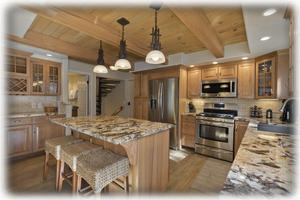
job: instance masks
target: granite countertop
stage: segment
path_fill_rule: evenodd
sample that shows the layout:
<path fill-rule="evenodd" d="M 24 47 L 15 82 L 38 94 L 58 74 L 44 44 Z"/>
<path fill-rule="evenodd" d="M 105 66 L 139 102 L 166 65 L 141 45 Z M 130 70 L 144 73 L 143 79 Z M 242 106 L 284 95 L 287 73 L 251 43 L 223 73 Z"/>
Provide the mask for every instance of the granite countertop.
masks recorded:
<path fill-rule="evenodd" d="M 266 122 L 267 118 L 247 118 L 250 122 L 240 146 L 237 154 L 229 172 L 226 181 L 220 194 L 220 197 L 237 196 L 267 196 L 290 195 L 295 194 L 297 188 L 296 188 L 295 183 L 297 179 L 297 166 L 298 162 L 296 152 L 298 145 L 296 135 L 261 131 L 257 131 L 257 124 L 260 122 Z M 280 120 L 272 119 L 268 122 L 280 125 L 294 126 L 294 124 L 281 122 Z M 236 120 L 242 120 L 242 118 Z"/>
<path fill-rule="evenodd" d="M 12 118 L 27 117 L 43 116 L 46 116 L 61 115 L 66 113 L 58 112 L 31 112 L 29 113 L 14 113 L 6 114 L 5 117 L 8 118 Z"/>
<path fill-rule="evenodd" d="M 51 122 L 55 123 L 86 134 L 95 137 L 115 144 L 119 144 L 133 140 L 159 132 L 165 130 L 172 128 L 173 124 L 154 122 L 143 120 L 130 118 L 126 118 L 117 116 L 103 115 L 97 116 L 85 116 L 65 118 L 50 119 Z"/>

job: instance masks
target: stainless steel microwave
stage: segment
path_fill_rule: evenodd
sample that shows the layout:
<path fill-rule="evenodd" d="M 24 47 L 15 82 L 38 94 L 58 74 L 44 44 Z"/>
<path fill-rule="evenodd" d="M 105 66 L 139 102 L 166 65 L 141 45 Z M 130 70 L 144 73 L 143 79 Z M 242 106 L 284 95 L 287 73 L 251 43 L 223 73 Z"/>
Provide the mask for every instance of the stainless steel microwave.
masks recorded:
<path fill-rule="evenodd" d="M 216 98 L 221 97 L 237 97 L 237 78 L 232 78 L 230 79 L 223 79 L 211 80 L 207 80 L 201 81 L 201 91 L 200 96 L 203 97 L 208 97 L 212 98 L 212 97 Z"/>

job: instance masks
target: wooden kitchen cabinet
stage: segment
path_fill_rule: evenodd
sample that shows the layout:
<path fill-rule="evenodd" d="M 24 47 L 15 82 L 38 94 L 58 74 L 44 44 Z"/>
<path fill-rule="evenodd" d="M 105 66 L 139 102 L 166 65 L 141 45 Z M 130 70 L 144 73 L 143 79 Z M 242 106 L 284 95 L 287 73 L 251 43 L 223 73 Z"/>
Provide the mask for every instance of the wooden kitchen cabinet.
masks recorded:
<path fill-rule="evenodd" d="M 10 158 L 21 156 L 29 155 L 33 153 L 40 152 L 44 151 L 45 147 L 45 140 L 57 137 L 64 136 L 65 134 L 65 128 L 62 126 L 53 123 L 48 120 L 51 118 L 58 118 L 65 117 L 65 115 L 53 115 L 49 116 L 24 117 L 14 118 L 6 118 L 6 127 L 4 128 L 5 138 L 7 146 L 6 147 L 6 155 Z"/>
<path fill-rule="evenodd" d="M 285 99 L 289 98 L 288 84 L 289 78 L 289 53 L 288 49 L 283 49 L 266 54 L 259 57 L 255 58 L 256 64 L 256 71 L 255 94 L 255 99 Z"/>
<path fill-rule="evenodd" d="M 234 158 L 236 155 L 242 140 L 244 136 L 248 126 L 249 122 L 247 121 L 235 121 L 235 126 L 234 143 Z"/>
<path fill-rule="evenodd" d="M 148 118 L 148 99 L 144 99 L 138 98 L 139 99 L 134 99 L 134 118 L 139 119 L 143 119 L 147 120 Z"/>
<path fill-rule="evenodd" d="M 142 73 L 138 74 L 134 74 L 134 97 L 137 98 L 148 98 L 148 73 Z"/>
<path fill-rule="evenodd" d="M 201 70 L 194 70 L 192 71 L 188 71 L 188 97 L 186 98 L 200 98 L 201 84 Z"/>
<path fill-rule="evenodd" d="M 31 94 L 42 95 L 60 95 L 61 93 L 61 67 L 59 63 L 50 62 L 46 62 L 43 60 L 37 59 L 33 59 L 31 63 Z"/>
<path fill-rule="evenodd" d="M 31 53 L 24 52 L 19 50 L 7 49 L 6 53 L 5 51 L 4 61 L 3 65 L 4 65 L 3 69 L 5 73 L 4 82 L 4 89 L 6 93 L 6 94 L 10 94 L 25 95 L 30 94 L 30 90 L 29 86 L 30 82 L 30 59 Z"/>
<path fill-rule="evenodd" d="M 218 65 L 220 66 L 206 68 L 202 69 L 202 80 L 212 80 L 217 79 L 232 78 L 236 78 L 237 76 L 237 65 Z"/>
<path fill-rule="evenodd" d="M 238 99 L 254 99 L 255 95 L 255 67 L 254 63 L 246 63 L 242 64 L 239 64 L 238 67 Z"/>
<path fill-rule="evenodd" d="M 14 157 L 20 156 L 32 153 L 32 126 L 31 124 L 29 125 L 21 125 L 17 126 L 7 127 L 4 128 L 6 148 L 6 154 L 9 158 Z"/>
<path fill-rule="evenodd" d="M 182 119 L 181 128 L 181 142 L 182 146 L 186 146 L 188 147 L 195 148 L 195 141 L 196 123 L 196 117 L 194 116 L 188 116 L 182 115 L 181 121 Z"/>

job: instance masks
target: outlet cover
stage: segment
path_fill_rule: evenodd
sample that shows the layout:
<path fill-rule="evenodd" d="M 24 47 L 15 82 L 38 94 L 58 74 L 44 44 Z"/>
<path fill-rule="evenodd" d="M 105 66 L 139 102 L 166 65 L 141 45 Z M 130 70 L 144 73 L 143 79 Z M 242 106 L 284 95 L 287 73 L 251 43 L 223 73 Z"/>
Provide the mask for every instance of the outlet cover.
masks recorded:
<path fill-rule="evenodd" d="M 32 108 L 36 108 L 36 103 L 32 103 Z"/>
<path fill-rule="evenodd" d="M 201 101 L 201 106 L 204 106 L 204 101 Z"/>
<path fill-rule="evenodd" d="M 38 108 L 42 108 L 42 103 L 38 103 Z"/>

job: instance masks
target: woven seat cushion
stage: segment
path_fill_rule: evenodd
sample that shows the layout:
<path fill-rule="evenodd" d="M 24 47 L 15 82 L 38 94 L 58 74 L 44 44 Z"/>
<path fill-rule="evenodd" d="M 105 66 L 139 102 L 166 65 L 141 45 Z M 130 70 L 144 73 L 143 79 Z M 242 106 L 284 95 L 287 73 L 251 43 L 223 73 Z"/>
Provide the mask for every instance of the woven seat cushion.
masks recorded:
<path fill-rule="evenodd" d="M 60 155 L 61 147 L 64 146 L 76 143 L 81 142 L 84 140 L 82 139 L 78 139 L 70 135 L 69 136 L 65 136 L 49 139 L 48 138 L 45 142 L 45 152 L 47 152 L 51 154 L 58 160 L 60 160 Z"/>
<path fill-rule="evenodd" d="M 72 170 L 74 172 L 76 171 L 77 159 L 80 155 L 85 155 L 89 153 L 101 150 L 104 147 L 96 145 L 87 141 L 83 141 L 85 142 L 79 142 L 74 144 L 63 146 L 61 149 L 61 155 L 60 160 L 66 162 L 68 165 Z"/>
<path fill-rule="evenodd" d="M 106 149 L 104 149 L 99 151 L 90 153 L 86 155 L 79 156 L 77 160 L 77 174 L 79 175 L 91 186 L 95 193 L 101 192 L 102 189 L 111 182 L 116 179 L 124 176 L 128 176 L 129 168 L 129 159 L 125 157 L 116 154 Z"/>

